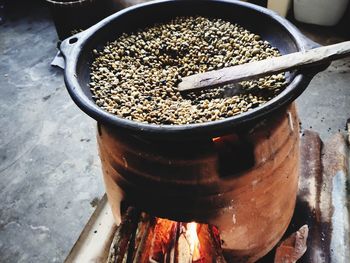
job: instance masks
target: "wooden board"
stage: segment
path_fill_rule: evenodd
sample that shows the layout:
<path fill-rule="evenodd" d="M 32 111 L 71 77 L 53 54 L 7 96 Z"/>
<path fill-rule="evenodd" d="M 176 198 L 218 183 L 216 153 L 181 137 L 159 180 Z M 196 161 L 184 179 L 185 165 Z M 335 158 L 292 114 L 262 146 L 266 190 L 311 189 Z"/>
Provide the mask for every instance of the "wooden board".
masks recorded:
<path fill-rule="evenodd" d="M 91 217 L 85 226 L 83 230 L 75 244 L 71 250 L 65 261 L 67 263 L 79 263 L 77 262 L 86 263 L 95 263 L 106 262 L 108 256 L 111 243 L 115 232 L 117 228 L 116 224 L 114 222 L 114 218 L 105 194 L 99 203 Z"/>

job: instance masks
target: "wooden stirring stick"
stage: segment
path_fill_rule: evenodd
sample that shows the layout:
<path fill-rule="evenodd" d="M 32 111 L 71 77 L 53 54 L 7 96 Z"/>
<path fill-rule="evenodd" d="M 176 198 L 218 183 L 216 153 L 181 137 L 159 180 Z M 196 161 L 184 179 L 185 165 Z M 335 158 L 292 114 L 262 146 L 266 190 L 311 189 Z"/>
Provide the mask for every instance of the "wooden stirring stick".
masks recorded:
<path fill-rule="evenodd" d="M 261 77 L 291 70 L 313 66 L 321 64 L 345 57 L 350 55 L 350 41 L 349 41 L 317 48 L 302 52 L 298 52 L 285 55 L 279 57 L 275 57 L 267 59 L 225 68 L 221 69 L 193 75 L 182 78 L 182 82 L 179 83 L 178 88 L 179 91 L 186 91 L 199 90 L 217 86 L 239 82 L 241 81 L 255 79 Z"/>

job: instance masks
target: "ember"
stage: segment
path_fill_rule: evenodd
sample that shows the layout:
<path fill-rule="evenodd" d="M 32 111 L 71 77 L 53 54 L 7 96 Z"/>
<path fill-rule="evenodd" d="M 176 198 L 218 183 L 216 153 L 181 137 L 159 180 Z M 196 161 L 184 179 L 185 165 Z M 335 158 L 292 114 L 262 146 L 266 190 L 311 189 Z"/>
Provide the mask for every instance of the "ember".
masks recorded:
<path fill-rule="evenodd" d="M 211 139 L 213 140 L 211 141 L 215 142 L 220 140 L 220 137 L 216 137 Z"/>

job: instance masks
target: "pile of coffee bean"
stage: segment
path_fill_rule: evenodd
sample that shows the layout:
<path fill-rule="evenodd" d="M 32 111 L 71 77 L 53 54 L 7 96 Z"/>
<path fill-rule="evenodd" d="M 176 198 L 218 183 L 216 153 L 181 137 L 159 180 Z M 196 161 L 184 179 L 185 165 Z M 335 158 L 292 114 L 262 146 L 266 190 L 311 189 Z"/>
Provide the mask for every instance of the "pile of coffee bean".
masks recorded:
<path fill-rule="evenodd" d="M 279 93 L 285 86 L 285 78 L 283 73 L 251 81 L 245 81 L 239 84 L 240 92 L 237 92 L 237 85 L 233 86 L 229 85 L 212 89 L 181 94 L 176 88 L 182 77 L 198 73 L 250 62 L 280 55 L 279 51 L 258 35 L 252 33 L 238 25 L 219 19 L 211 19 L 199 16 L 196 17 L 178 17 L 166 23 L 160 24 L 129 34 L 124 33 L 114 41 L 106 44 L 102 51 L 93 50 L 95 57 L 91 67 L 91 78 L 90 87 L 96 104 L 103 109 L 126 119 L 147 123 L 160 124 L 187 124 L 208 122 L 222 119 L 246 112 L 265 103 Z"/>

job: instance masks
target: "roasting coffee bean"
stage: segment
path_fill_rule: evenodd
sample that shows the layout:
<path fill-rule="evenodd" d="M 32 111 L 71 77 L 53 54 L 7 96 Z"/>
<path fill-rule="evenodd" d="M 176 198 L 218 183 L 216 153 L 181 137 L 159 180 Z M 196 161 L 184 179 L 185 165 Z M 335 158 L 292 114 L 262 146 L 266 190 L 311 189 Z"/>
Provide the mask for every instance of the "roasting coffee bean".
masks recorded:
<path fill-rule="evenodd" d="M 277 49 L 272 47 L 267 41 L 262 41 L 260 36 L 252 33 L 238 25 L 221 19 L 212 19 L 199 17 L 178 17 L 166 23 L 156 25 L 128 34 L 123 34 L 99 51 L 94 48 L 93 53 L 95 57 L 91 67 L 91 80 L 89 85 L 95 101 L 98 106 L 107 111 L 127 119 L 146 123 L 179 125 L 215 121 L 240 114 L 262 105 L 282 91 L 285 86 L 285 74 L 281 74 L 244 82 L 239 83 L 241 92 L 237 92 L 235 86 L 228 85 L 208 90 L 192 92 L 183 94 L 177 91 L 176 87 L 183 77 L 198 73 L 250 62 L 280 55 Z"/>

